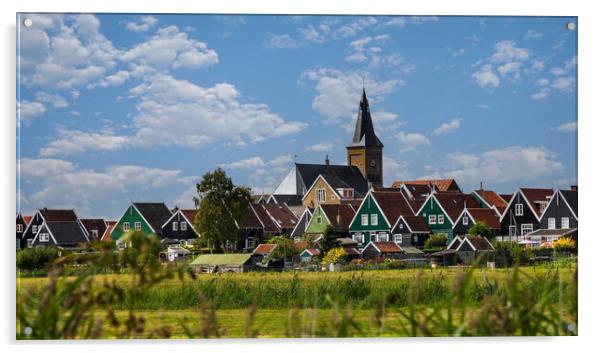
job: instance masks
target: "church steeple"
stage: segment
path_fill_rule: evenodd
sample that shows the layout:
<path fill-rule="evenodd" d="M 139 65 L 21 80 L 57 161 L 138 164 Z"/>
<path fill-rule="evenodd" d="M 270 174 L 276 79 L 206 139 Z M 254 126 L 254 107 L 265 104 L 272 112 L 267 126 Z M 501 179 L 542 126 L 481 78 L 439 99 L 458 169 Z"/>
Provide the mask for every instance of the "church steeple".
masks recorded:
<path fill-rule="evenodd" d="M 382 168 L 382 150 L 384 146 L 375 133 L 366 92 L 364 87 L 360 101 L 354 134 L 351 143 L 347 146 L 348 164 L 357 166 L 367 180 L 369 184 L 376 186 L 382 186 L 383 175 Z"/>
<path fill-rule="evenodd" d="M 365 89 L 364 87 L 359 107 L 354 135 L 350 146 L 378 147 L 383 148 L 383 143 L 379 140 L 374 131 L 369 105 Z"/>

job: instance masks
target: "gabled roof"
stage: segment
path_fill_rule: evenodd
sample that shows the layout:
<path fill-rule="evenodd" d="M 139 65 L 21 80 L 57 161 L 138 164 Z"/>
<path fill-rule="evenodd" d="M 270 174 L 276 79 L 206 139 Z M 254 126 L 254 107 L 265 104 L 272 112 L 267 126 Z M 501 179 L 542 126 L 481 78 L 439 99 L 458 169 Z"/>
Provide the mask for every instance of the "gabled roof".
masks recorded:
<path fill-rule="evenodd" d="M 436 192 L 433 196 L 435 197 L 447 215 L 451 218 L 450 221 L 454 224 L 458 218 L 462 213 L 465 207 L 468 208 L 479 208 L 478 203 L 469 195 L 461 193 L 455 192 Z"/>
<path fill-rule="evenodd" d="M 337 229 L 347 230 L 355 214 L 354 208 L 350 205 L 346 204 L 334 205 L 327 204 L 323 204 L 318 207 L 320 207 L 332 226 Z"/>
<path fill-rule="evenodd" d="M 456 236 L 444 251 L 448 253 L 457 251 L 465 242 L 475 251 L 491 251 L 496 250 L 487 238 L 479 236 Z"/>
<path fill-rule="evenodd" d="M 487 208 L 468 208 L 467 211 L 474 222 L 482 222 L 490 228 L 493 229 L 499 229 L 501 228 L 499 215 L 497 214 L 495 210 Z"/>
<path fill-rule="evenodd" d="M 191 225 L 194 225 L 196 215 L 197 211 L 196 209 L 182 209 L 180 210 L 182 214 Z"/>
<path fill-rule="evenodd" d="M 280 232 L 279 226 L 274 222 L 264 206 L 267 204 L 252 204 L 251 206 L 253 211 L 261 225 L 265 233 L 276 233 Z"/>
<path fill-rule="evenodd" d="M 530 236 L 538 235 L 539 236 L 555 236 L 562 237 L 577 232 L 578 228 L 556 229 L 547 229 L 543 228 L 534 231 L 528 234 Z"/>
<path fill-rule="evenodd" d="M 295 215 L 286 205 L 278 204 L 266 204 L 260 206 L 267 210 L 267 212 L 271 217 L 272 219 L 280 229 L 286 228 L 287 229 L 291 229 L 295 227 L 298 221 L 297 217 Z"/>
<path fill-rule="evenodd" d="M 100 239 L 106 230 L 106 224 L 104 220 L 105 219 L 81 219 L 81 222 L 84 227 L 90 236 L 92 236 L 92 230 L 97 230 L 98 232 L 98 236 Z"/>
<path fill-rule="evenodd" d="M 263 225 L 259 219 L 257 214 L 254 210 L 256 204 L 249 204 L 243 213 L 241 219 L 238 223 L 239 228 L 243 228 L 262 229 Z"/>
<path fill-rule="evenodd" d="M 33 217 L 34 216 L 27 215 L 23 215 L 22 217 L 23 221 L 25 224 L 26 225 L 28 225 Z"/>
<path fill-rule="evenodd" d="M 319 249 L 312 248 L 310 249 L 306 249 L 302 251 L 300 255 L 304 255 L 302 254 L 307 253 L 311 256 L 318 256 L 320 253 Z"/>
<path fill-rule="evenodd" d="M 560 193 L 564 199 L 571 210 L 572 210 L 576 217 L 578 217 L 578 191 L 574 190 L 559 190 Z"/>
<path fill-rule="evenodd" d="M 555 193 L 552 189 L 538 188 L 520 188 L 520 190 L 523 195 L 527 200 L 532 210 L 535 214 L 537 218 L 541 217 L 543 210 L 538 207 L 537 202 L 548 202 L 550 197 Z"/>
<path fill-rule="evenodd" d="M 414 216 L 402 215 L 403 219 L 409 228 L 412 233 L 430 233 L 430 229 L 425 222 L 423 218 L 418 216 Z"/>
<path fill-rule="evenodd" d="M 307 241 L 299 241 L 294 243 L 294 247 L 296 251 L 301 251 L 305 249 L 309 246 L 309 242 Z"/>
<path fill-rule="evenodd" d="M 107 227 L 105 231 L 102 235 L 101 237 L 101 241 L 112 241 L 111 233 L 114 227 L 116 226 L 117 222 L 118 221 L 114 221 L 110 220 L 112 221 L 106 221 L 106 223 Z"/>
<path fill-rule="evenodd" d="M 353 137 L 349 147 L 361 146 L 370 147 L 377 147 L 382 148 L 383 144 L 375 134 L 368 101 L 365 90 L 363 89 L 361 100 L 360 100 L 355 129 Z"/>
<path fill-rule="evenodd" d="M 319 175 L 322 175 L 329 183 L 335 179 L 338 183 L 344 183 L 336 185 L 347 185 L 347 187 L 353 188 L 358 194 L 362 196 L 366 194 L 368 189 L 368 184 L 361 172 L 356 166 L 340 165 L 307 164 L 306 164 L 296 164 L 298 174 L 307 190 L 315 181 Z M 335 184 L 330 186 L 332 186 L 336 188 Z"/>
<path fill-rule="evenodd" d="M 396 222 L 400 215 L 414 215 L 413 211 L 406 200 L 399 191 L 392 192 L 388 191 L 375 191 L 371 193 L 373 197 L 382 211 L 384 216 L 387 220 L 390 226 L 393 226 L 395 222 Z"/>
<path fill-rule="evenodd" d="M 68 221 L 54 221 L 52 222 L 47 222 L 45 223 L 48 229 L 59 246 L 62 245 L 72 245 L 89 242 L 87 235 L 78 222 Z"/>
<path fill-rule="evenodd" d="M 455 191 L 462 192 L 458 185 L 454 179 L 420 179 L 422 180 L 404 181 L 394 181 L 391 187 L 400 188 L 402 184 L 408 184 L 434 186 L 441 191 Z"/>
<path fill-rule="evenodd" d="M 271 204 L 271 202 L 281 204 L 285 204 L 289 206 L 298 206 L 302 204 L 302 200 L 303 196 L 302 195 L 292 194 L 272 194 L 268 200 Z"/>
<path fill-rule="evenodd" d="M 168 207 L 163 202 L 159 203 L 147 203 L 135 202 L 131 204 L 135 205 L 134 206 L 142 216 L 149 224 L 155 232 L 161 232 L 161 228 L 169 218 L 171 218 L 172 214 Z"/>
<path fill-rule="evenodd" d="M 362 254 L 371 244 L 378 252 L 383 253 L 400 253 L 404 252 L 402 250 L 397 243 L 389 241 L 385 242 L 371 242 L 363 249 Z"/>
<path fill-rule="evenodd" d="M 508 204 L 508 202 L 498 194 L 494 191 L 481 189 L 473 191 L 476 194 L 491 207 L 495 207 L 498 211 L 500 215 L 504 212 Z"/>
<path fill-rule="evenodd" d="M 271 252 L 275 250 L 275 248 L 279 245 L 275 244 L 261 244 L 257 246 L 253 252 L 253 255 L 266 255 L 271 254 Z"/>
<path fill-rule="evenodd" d="M 50 209 L 44 208 L 39 210 L 45 221 L 50 222 L 73 222 L 77 221 L 77 217 L 73 209 Z"/>
<path fill-rule="evenodd" d="M 510 202 L 513 196 L 513 194 L 499 194 L 500 197 L 508 203 Z"/>

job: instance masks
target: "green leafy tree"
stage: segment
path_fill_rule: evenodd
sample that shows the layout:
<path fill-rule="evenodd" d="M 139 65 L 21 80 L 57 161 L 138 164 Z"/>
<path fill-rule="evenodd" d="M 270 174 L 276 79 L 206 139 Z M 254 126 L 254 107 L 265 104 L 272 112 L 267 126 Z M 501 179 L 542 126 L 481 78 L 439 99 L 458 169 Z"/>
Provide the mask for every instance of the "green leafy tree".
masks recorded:
<path fill-rule="evenodd" d="M 293 239 L 286 236 L 274 236 L 267 242 L 271 244 L 276 244 L 278 245 L 270 255 L 270 259 L 275 260 L 281 260 L 285 261 L 292 258 L 295 254 L 295 248 Z"/>
<path fill-rule="evenodd" d="M 434 249 L 441 249 L 445 247 L 447 243 L 447 236 L 444 234 L 431 234 L 424 244 L 424 248 L 429 250 Z"/>
<path fill-rule="evenodd" d="M 328 253 L 331 249 L 337 248 L 340 244 L 337 237 L 334 227 L 330 224 L 326 229 L 319 242 L 320 250 L 320 254 L 324 254 Z"/>
<path fill-rule="evenodd" d="M 251 190 L 247 187 L 234 185 L 232 181 L 220 167 L 213 172 L 206 173 L 200 182 L 196 184 L 198 196 L 193 199 L 198 210 L 195 220 L 195 228 L 199 233 L 203 242 L 211 249 L 222 249 L 227 241 L 234 242 L 238 239 L 238 229 L 235 222 L 240 221 L 251 199 L 250 194 Z"/>
<path fill-rule="evenodd" d="M 476 223 L 471 226 L 468 230 L 468 234 L 472 236 L 476 236 L 479 235 L 487 238 L 490 239 L 494 236 L 490 228 L 484 223 L 480 221 L 477 221 Z"/>
<path fill-rule="evenodd" d="M 325 254 L 321 262 L 323 266 L 327 266 L 331 263 L 338 264 L 345 262 L 346 258 L 346 254 L 345 250 L 341 247 L 337 247 L 330 250 Z"/>

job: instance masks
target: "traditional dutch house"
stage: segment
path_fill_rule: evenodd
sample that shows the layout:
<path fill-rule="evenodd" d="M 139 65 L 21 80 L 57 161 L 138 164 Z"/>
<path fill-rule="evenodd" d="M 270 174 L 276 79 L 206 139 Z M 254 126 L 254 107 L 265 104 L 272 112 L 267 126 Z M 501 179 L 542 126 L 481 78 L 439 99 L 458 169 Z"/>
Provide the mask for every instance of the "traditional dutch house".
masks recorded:
<path fill-rule="evenodd" d="M 349 225 L 355 214 L 355 210 L 352 206 L 347 204 L 339 205 L 324 204 L 318 206 L 314 211 L 305 231 L 306 234 L 315 235 L 323 235 L 328 226 L 332 226 L 339 237 L 347 237 L 349 234 Z"/>
<path fill-rule="evenodd" d="M 421 217 L 412 215 L 400 215 L 398 219 L 392 228 L 391 232 L 393 241 L 402 247 L 410 247 L 422 248 L 426 240 L 429 236 L 431 232 L 430 228 L 429 228 Z"/>
<path fill-rule="evenodd" d="M 532 240 L 542 242 L 552 242 L 564 236 L 570 236 L 577 240 L 578 220 L 578 194 L 577 187 L 574 187 L 570 190 L 557 190 L 552 196 L 541 217 L 540 221 L 541 227 L 528 235 Z"/>
<path fill-rule="evenodd" d="M 324 175 L 320 174 L 303 197 L 302 201 L 304 206 L 314 208 L 323 204 L 332 205 L 336 205 L 353 203 L 353 201 L 362 199 L 364 195 L 360 191 L 356 190 L 350 185 L 336 176 L 337 175 L 326 174 Z"/>
<path fill-rule="evenodd" d="M 148 203 L 132 202 L 118 221 L 116 226 L 112 230 L 111 236 L 114 241 L 117 241 L 130 230 L 141 232 L 147 236 L 156 235 L 162 237 L 162 227 L 168 219 L 172 217 L 172 213 L 164 203 Z"/>
<path fill-rule="evenodd" d="M 28 224 L 31 220 L 32 216 L 24 216 L 19 212 L 16 216 L 16 249 L 18 250 L 22 248 L 22 243 L 21 245 L 23 235 Z"/>
<path fill-rule="evenodd" d="M 306 207 L 304 211 L 299 218 L 297 224 L 291 233 L 291 238 L 292 236 L 295 241 L 300 241 L 308 225 L 314 211 L 314 209 L 312 208 Z"/>
<path fill-rule="evenodd" d="M 454 233 L 453 229 L 456 221 L 465 208 L 479 208 L 478 203 L 469 195 L 457 192 L 442 192 L 440 191 L 431 193 L 431 194 L 418 212 L 418 216 L 421 216 L 433 234 L 446 234 L 448 241 L 448 245 L 454 237 Z"/>
<path fill-rule="evenodd" d="M 462 192 L 462 191 L 457 183 L 454 179 L 419 179 L 421 180 L 405 181 L 395 181 L 391 184 L 393 188 L 401 188 L 402 184 L 415 185 L 421 185 L 426 186 L 437 191 L 454 192 Z"/>
<path fill-rule="evenodd" d="M 104 233 L 103 233 L 101 237 L 101 241 L 113 241 L 111 235 L 113 228 L 116 226 L 117 222 L 118 221 L 108 220 L 110 221 L 106 221 L 106 228 Z"/>
<path fill-rule="evenodd" d="M 540 219 L 544 210 L 555 192 L 551 189 L 519 188 L 510 200 L 506 209 L 501 218 L 501 240 L 509 240 L 514 241 L 527 240 L 527 235 L 540 228 Z"/>
<path fill-rule="evenodd" d="M 489 208 L 465 208 L 457 219 L 453 228 L 453 233 L 456 235 L 467 235 L 469 230 L 475 223 L 480 222 L 486 225 L 491 231 L 493 236 L 499 236 L 501 228 L 500 221 L 500 217 L 495 209 Z"/>
<path fill-rule="evenodd" d="M 200 238 L 200 236 L 194 226 L 195 217 L 197 212 L 197 209 L 177 209 L 166 222 L 162 225 L 161 238 L 163 242 L 171 243 L 176 242 L 185 242 Z"/>
<path fill-rule="evenodd" d="M 481 189 L 473 191 L 472 194 L 475 199 L 479 204 L 481 208 L 489 208 L 495 210 L 499 217 L 501 217 L 507 207 L 508 203 L 505 199 L 494 191 L 490 190 L 485 190 L 481 188 Z"/>
<path fill-rule="evenodd" d="M 73 248 L 89 242 L 89 237 L 85 228 L 73 210 L 67 209 L 49 209 L 45 208 L 37 211 L 29 223 L 23 234 L 22 243 L 22 247 L 48 246 L 56 246 L 69 248 Z"/>
<path fill-rule="evenodd" d="M 104 219 L 98 218 L 92 219 L 81 219 L 81 222 L 84 226 L 88 234 L 91 241 L 97 241 L 101 239 L 107 228 L 107 224 L 106 224 Z"/>

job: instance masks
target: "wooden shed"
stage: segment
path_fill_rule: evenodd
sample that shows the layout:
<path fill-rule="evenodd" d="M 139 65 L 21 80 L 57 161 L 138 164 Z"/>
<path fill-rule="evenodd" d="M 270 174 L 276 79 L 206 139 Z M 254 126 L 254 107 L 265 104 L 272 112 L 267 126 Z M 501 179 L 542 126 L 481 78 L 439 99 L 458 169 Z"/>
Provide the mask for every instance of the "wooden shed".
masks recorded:
<path fill-rule="evenodd" d="M 239 273 L 246 272 L 252 266 L 251 261 L 251 254 L 205 254 L 197 257 L 190 265 L 196 272 L 203 273 Z"/>

